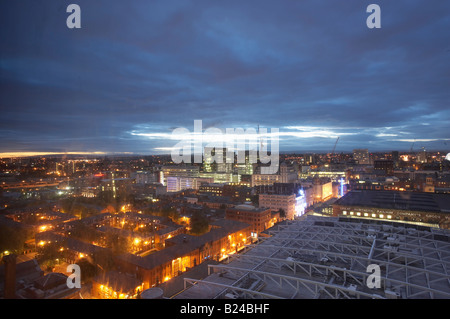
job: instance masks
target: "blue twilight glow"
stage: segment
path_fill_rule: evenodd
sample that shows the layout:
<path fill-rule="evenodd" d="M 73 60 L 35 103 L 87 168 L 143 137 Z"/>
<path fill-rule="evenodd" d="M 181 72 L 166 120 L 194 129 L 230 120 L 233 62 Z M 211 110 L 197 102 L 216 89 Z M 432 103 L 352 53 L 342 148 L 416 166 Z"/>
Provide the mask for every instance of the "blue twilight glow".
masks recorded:
<path fill-rule="evenodd" d="M 137 0 L 131 1 L 82 0 L 73 1 L 81 7 L 81 29 L 68 29 L 66 25 L 68 1 L 49 0 L 45 1 L 22 0 L 18 1 L 0 1 L 0 89 L 1 103 L 0 122 L 0 154 L 44 153 L 123 154 L 168 154 L 174 146 L 173 128 L 181 127 L 191 130 L 194 119 L 202 119 L 204 127 L 227 128 L 279 128 L 279 150 L 290 152 L 329 152 L 340 136 L 337 152 L 350 152 L 356 148 L 368 148 L 372 151 L 409 150 L 414 141 L 414 147 L 450 151 L 449 67 L 450 63 L 449 19 L 450 1 L 426 1 L 422 0 L 378 1 L 382 9 L 382 29 L 367 29 L 366 20 L 369 16 L 361 0 L 328 1 L 212 1 L 208 0 L 188 1 Z"/>

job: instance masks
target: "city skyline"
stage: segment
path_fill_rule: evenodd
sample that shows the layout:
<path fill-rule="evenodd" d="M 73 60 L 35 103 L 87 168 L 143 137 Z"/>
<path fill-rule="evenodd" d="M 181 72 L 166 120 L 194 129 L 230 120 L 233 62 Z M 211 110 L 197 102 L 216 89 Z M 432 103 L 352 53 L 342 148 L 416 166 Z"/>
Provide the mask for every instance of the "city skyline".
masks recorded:
<path fill-rule="evenodd" d="M 336 152 L 349 152 L 357 148 L 367 148 L 370 152 L 418 149 L 449 151 L 450 50 L 449 17 L 450 4 L 420 1 L 375 1 L 381 8 L 381 29 L 369 29 L 366 25 L 368 2 L 350 1 L 337 5 L 324 1 L 283 2 L 259 1 L 222 3 L 178 1 L 173 3 L 136 1 L 130 3 L 76 1 L 81 8 L 81 29 L 68 29 L 66 25 L 68 3 L 21 1 L 21 3 L 0 3 L 0 44 L 1 144 L 0 153 L 31 152 L 37 153 L 134 154 L 166 154 L 177 142 L 172 135 L 174 128 L 183 127 L 192 130 L 194 120 L 203 120 L 204 128 L 278 128 L 280 132 L 280 152 L 331 152 L 337 139 Z"/>

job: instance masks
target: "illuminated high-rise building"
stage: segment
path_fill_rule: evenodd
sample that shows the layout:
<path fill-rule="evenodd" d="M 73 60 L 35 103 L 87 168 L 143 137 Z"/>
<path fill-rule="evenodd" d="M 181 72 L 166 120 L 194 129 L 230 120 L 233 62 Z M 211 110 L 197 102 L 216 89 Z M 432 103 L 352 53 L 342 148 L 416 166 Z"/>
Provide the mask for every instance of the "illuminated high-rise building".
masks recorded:
<path fill-rule="evenodd" d="M 227 152 L 227 148 L 205 147 L 203 157 L 203 172 L 216 172 L 231 173 L 233 168 L 234 158 L 234 152 L 232 156 Z"/>
<path fill-rule="evenodd" d="M 163 185 L 167 185 L 167 178 L 170 177 L 188 177 L 190 178 L 199 177 L 199 167 L 197 166 L 184 165 L 178 166 L 174 165 L 172 166 L 164 166 L 162 167 L 162 171 L 160 175 L 160 181 Z"/>
<path fill-rule="evenodd" d="M 427 163 L 427 154 L 425 149 L 424 148 L 418 153 L 417 158 L 417 162 L 422 163 Z"/>

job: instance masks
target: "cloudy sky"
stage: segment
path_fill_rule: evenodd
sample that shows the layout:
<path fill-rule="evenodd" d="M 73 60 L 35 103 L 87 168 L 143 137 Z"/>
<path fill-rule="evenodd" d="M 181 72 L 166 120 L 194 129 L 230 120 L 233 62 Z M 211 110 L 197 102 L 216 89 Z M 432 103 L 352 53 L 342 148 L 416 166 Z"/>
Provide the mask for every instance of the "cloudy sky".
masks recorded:
<path fill-rule="evenodd" d="M 420 148 L 450 150 L 450 2 L 438 0 L 370 1 L 278 0 L 138 1 L 64 0 L 44 1 L 18 0 L 0 2 L 0 152 L 100 152 L 161 153 L 176 145 L 178 136 L 171 134 L 178 126 L 194 131 L 194 120 L 202 120 L 203 127 L 228 128 L 278 128 L 280 151 L 331 151 L 338 137 L 337 153 L 363 147 L 372 150 L 407 150 Z M 70 29 L 66 27 L 67 7 L 71 2 L 81 6 L 81 29 Z M 381 7 L 381 29 L 368 29 L 366 6 L 375 2 Z"/>

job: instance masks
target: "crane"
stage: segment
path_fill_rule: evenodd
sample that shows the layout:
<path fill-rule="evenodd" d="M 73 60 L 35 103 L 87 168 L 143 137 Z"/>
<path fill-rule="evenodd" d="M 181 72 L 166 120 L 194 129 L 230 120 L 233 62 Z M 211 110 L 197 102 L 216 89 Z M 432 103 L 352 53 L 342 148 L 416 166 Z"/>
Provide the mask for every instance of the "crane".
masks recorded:
<path fill-rule="evenodd" d="M 331 154 L 332 156 L 334 154 L 337 144 L 339 140 L 339 138 L 338 136 L 332 151 Z"/>

